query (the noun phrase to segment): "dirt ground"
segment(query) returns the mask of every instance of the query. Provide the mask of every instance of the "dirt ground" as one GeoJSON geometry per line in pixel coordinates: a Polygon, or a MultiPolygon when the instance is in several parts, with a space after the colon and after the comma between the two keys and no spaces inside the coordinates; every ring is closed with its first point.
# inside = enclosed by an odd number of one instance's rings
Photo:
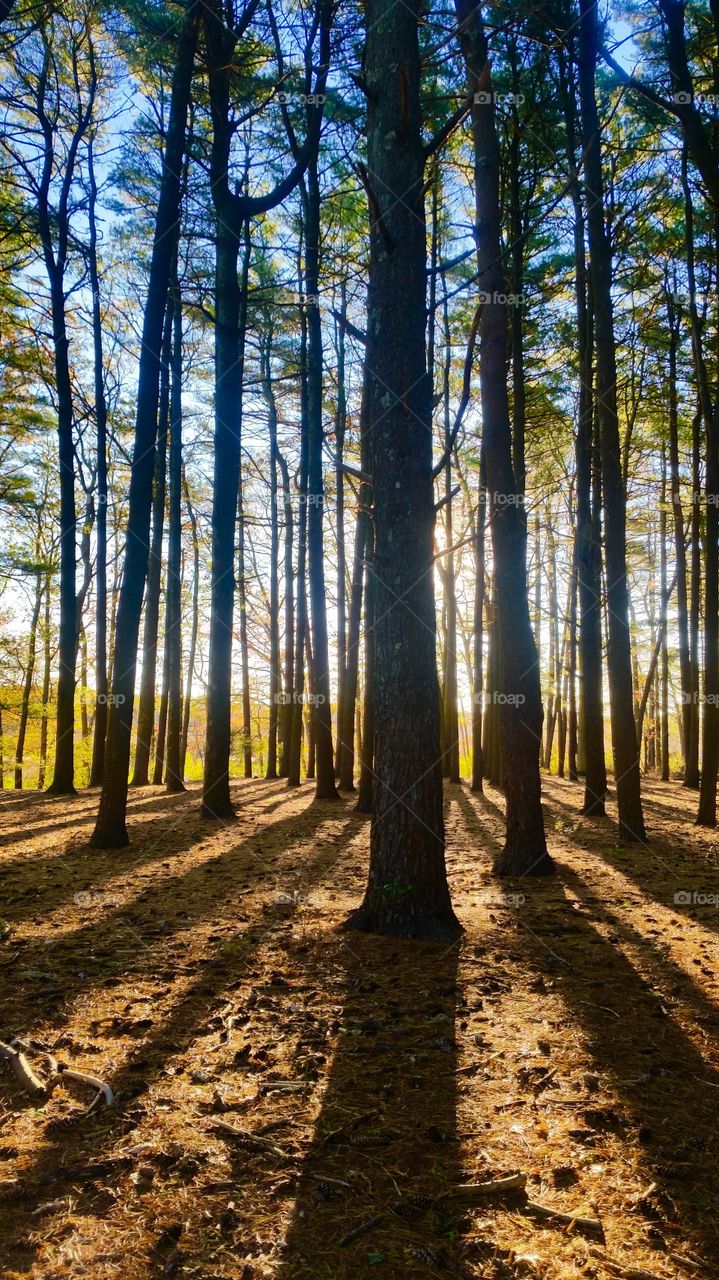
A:
{"type": "Polygon", "coordinates": [[[627,1277],[719,1277],[718,1111],[719,1107],[719,836],[692,826],[696,797],[675,785],[646,782],[648,846],[619,847],[614,821],[579,818],[580,787],[546,779],[546,819],[557,878],[499,884],[489,876],[489,855],[501,836],[501,795],[474,796],[465,785],[447,790],[448,854],[454,902],[467,934],[451,949],[366,937],[336,928],[362,893],[370,829],[350,800],[313,805],[311,783],[296,791],[258,780],[238,784],[239,822],[218,827],[199,819],[197,790],[173,798],[151,787],[131,794],[131,848],[106,854],[86,848],[98,794],[63,800],[9,793],[0,800],[0,1040],[20,1036],[52,1051],[61,1064],[102,1078],[116,1094],[115,1106],[88,1108],[95,1091],[68,1081],[38,1104],[0,1064],[0,1273],[4,1278],[130,1280],[357,1280],[368,1277],[627,1277]],[[458,1192],[458,1187],[525,1173],[525,1191],[458,1192]],[[600,1222],[571,1222],[532,1207],[600,1222]]]}

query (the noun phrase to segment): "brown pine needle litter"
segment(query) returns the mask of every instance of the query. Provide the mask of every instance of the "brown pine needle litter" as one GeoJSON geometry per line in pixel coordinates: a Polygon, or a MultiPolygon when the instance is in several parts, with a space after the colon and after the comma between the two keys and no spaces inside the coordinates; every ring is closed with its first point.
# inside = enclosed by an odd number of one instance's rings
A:
{"type": "Polygon", "coordinates": [[[0,1021],[2,1280],[160,1280],[354,1280],[366,1276],[662,1280],[719,1275],[716,1091],[719,1087],[717,910],[701,901],[719,889],[716,834],[691,826],[693,797],[676,785],[645,782],[651,845],[621,848],[613,820],[580,819],[578,786],[547,778],[547,828],[560,873],[550,882],[499,883],[489,876],[489,857],[501,835],[501,795],[447,790],[448,855],[454,903],[467,935],[451,948],[360,935],[337,928],[363,891],[369,828],[350,803],[312,804],[312,789],[251,780],[237,785],[238,823],[209,826],[199,818],[197,790],[173,798],[152,787],[131,796],[131,849],[106,853],[87,849],[97,796],[55,801],[29,794],[0,800],[3,1001],[0,1021]]]}

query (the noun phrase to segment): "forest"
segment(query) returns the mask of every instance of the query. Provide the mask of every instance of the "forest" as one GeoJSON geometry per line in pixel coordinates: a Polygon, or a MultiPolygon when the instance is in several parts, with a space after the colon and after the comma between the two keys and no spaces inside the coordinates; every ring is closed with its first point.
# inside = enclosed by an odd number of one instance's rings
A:
{"type": "Polygon", "coordinates": [[[718,1275],[719,929],[719,3],[715,0],[173,0],[0,0],[0,1275],[8,1280],[348,1280],[453,1276],[461,1280],[707,1280],[718,1275]]]}

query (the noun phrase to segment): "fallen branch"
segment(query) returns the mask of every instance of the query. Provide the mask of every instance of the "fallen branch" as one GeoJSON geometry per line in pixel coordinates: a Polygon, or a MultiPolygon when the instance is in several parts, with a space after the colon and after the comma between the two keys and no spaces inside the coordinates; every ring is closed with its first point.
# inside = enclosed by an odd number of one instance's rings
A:
{"type": "Polygon", "coordinates": [[[222,1120],[215,1120],[210,1123],[212,1128],[237,1140],[246,1146],[261,1151],[269,1153],[285,1161],[291,1158],[287,1152],[274,1143],[251,1132],[232,1125],[222,1120]]]}
{"type": "Polygon", "coordinates": [[[102,1097],[108,1107],[113,1105],[115,1100],[113,1092],[109,1085],[100,1078],[86,1073],[60,1066],[57,1074],[63,1080],[70,1080],[94,1088],[97,1092],[97,1096],[91,1105],[91,1109],[95,1105],[97,1100],[102,1097]]]}
{"type": "Polygon", "coordinates": [[[578,1214],[561,1212],[528,1200],[522,1207],[522,1210],[546,1219],[552,1219],[565,1224],[577,1230],[603,1237],[603,1230],[601,1222],[597,1219],[584,1217],[578,1214]]]}
{"type": "Polygon", "coordinates": [[[33,1096],[47,1098],[49,1091],[49,1086],[34,1073],[25,1053],[0,1041],[0,1059],[7,1060],[20,1085],[33,1096]]]}
{"type": "Polygon", "coordinates": [[[523,1190],[526,1185],[526,1175],[520,1172],[509,1176],[480,1183],[460,1185],[441,1194],[437,1199],[458,1198],[470,1203],[476,1199],[481,1201],[488,1196],[504,1194],[510,1192],[523,1190]]]}
{"type": "Polygon", "coordinates": [[[339,1247],[345,1247],[356,1239],[372,1229],[385,1219],[385,1213],[380,1213],[368,1219],[339,1240],[339,1247]]]}

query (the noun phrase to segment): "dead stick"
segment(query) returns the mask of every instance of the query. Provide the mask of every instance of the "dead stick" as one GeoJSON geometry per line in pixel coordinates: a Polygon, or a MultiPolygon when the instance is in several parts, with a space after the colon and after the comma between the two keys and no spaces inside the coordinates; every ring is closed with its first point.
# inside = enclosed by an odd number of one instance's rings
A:
{"type": "Polygon", "coordinates": [[[47,1086],[33,1071],[24,1053],[0,1042],[0,1057],[8,1062],[19,1083],[30,1093],[36,1096],[47,1096],[47,1086]]]}
{"type": "Polygon", "coordinates": [[[499,1195],[509,1192],[523,1190],[526,1185],[526,1175],[520,1172],[506,1177],[475,1184],[460,1185],[443,1193],[437,1199],[454,1198],[459,1198],[470,1202],[476,1198],[480,1200],[488,1196],[499,1195]]]}
{"type": "Polygon", "coordinates": [[[368,1219],[353,1230],[345,1235],[339,1242],[339,1247],[345,1247],[356,1239],[372,1229],[385,1219],[386,1214],[380,1213],[368,1219]]]}
{"type": "Polygon", "coordinates": [[[528,1200],[521,1208],[538,1216],[559,1221],[575,1228],[596,1234],[603,1235],[602,1223],[597,1219],[588,1218],[572,1213],[565,1213],[528,1200]]]}

